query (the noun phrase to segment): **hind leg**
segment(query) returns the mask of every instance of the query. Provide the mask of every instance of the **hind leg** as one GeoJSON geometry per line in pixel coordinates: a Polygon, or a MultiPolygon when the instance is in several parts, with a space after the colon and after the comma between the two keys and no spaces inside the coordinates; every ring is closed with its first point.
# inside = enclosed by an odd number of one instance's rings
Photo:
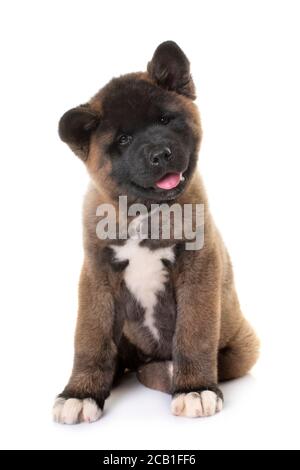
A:
{"type": "Polygon", "coordinates": [[[259,354],[259,341],[254,331],[248,322],[244,320],[240,329],[238,332],[225,348],[219,351],[218,364],[218,371],[219,381],[225,381],[241,377],[247,374],[257,361],[259,354]]]}
{"type": "MultiPolygon", "coordinates": [[[[204,390],[200,392],[180,393],[173,396],[171,407],[172,413],[177,416],[194,417],[203,417],[210,416],[222,410],[223,402],[222,398],[217,396],[215,393],[209,390],[204,390]]],[[[154,362],[144,365],[138,369],[137,374],[138,380],[144,385],[149,388],[172,394],[173,369],[173,365],[172,361],[163,361],[159,362],[154,362]]]]}
{"type": "Polygon", "coordinates": [[[171,394],[172,392],[173,365],[172,361],[162,361],[160,362],[154,362],[146,364],[140,367],[137,372],[137,377],[140,382],[145,386],[149,388],[171,394]]]}

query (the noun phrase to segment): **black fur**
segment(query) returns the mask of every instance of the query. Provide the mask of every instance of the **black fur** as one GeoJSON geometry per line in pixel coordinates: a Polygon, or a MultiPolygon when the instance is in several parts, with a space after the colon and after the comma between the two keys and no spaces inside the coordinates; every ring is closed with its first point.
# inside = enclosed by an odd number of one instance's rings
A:
{"type": "Polygon", "coordinates": [[[99,115],[91,110],[88,105],[83,105],[76,108],[71,109],[64,114],[60,120],[59,125],[59,135],[61,140],[69,144],[77,155],[85,161],[88,155],[90,137],[92,132],[95,130],[99,123],[99,115]]]}
{"type": "Polygon", "coordinates": [[[151,61],[148,65],[148,71],[149,73],[159,85],[165,88],[187,96],[192,99],[196,98],[195,93],[195,89],[190,72],[190,65],[189,61],[183,52],[175,42],[171,41],[166,41],[158,46],[151,61]]]}
{"type": "MultiPolygon", "coordinates": [[[[138,74],[130,74],[111,80],[101,91],[101,106],[96,111],[93,107],[93,99],[89,103],[70,110],[64,114],[59,123],[59,135],[81,159],[87,160],[89,152],[89,144],[93,134],[101,140],[102,135],[112,135],[102,152],[112,163],[111,176],[119,190],[119,194],[125,194],[142,202],[171,201],[175,199],[183,192],[196,166],[199,136],[194,133],[186,107],[179,95],[183,95],[191,99],[195,98],[194,84],[191,78],[189,61],[179,47],[172,41],[167,41],[158,47],[148,65],[149,81],[138,74]],[[184,178],[177,187],[167,190],[159,188],[155,183],[169,173],[182,173],[184,178]]],[[[99,169],[103,164],[103,159],[99,164],[99,169]]]]}
{"type": "Polygon", "coordinates": [[[215,383],[214,384],[203,387],[199,387],[194,389],[193,388],[181,389],[173,391],[173,397],[175,397],[180,394],[185,394],[193,392],[201,394],[199,393],[201,393],[205,391],[209,391],[214,392],[217,396],[219,398],[223,400],[221,401],[224,401],[224,397],[222,392],[215,383]]]}
{"type": "Polygon", "coordinates": [[[197,156],[196,151],[197,140],[192,131],[183,106],[178,102],[174,111],[174,97],[169,95],[162,89],[144,80],[134,78],[130,76],[114,79],[105,87],[102,108],[103,117],[97,131],[98,135],[109,130],[114,133],[114,138],[106,150],[112,160],[112,176],[123,193],[132,193],[141,198],[151,199],[157,201],[174,199],[182,192],[186,185],[186,181],[181,183],[177,188],[167,191],[155,187],[155,182],[168,173],[182,173],[187,177],[194,170],[197,156]],[[151,163],[152,154],[166,148],[170,149],[171,155],[167,158],[161,158],[156,166],[151,163]],[[119,140],[124,136],[129,136],[128,142],[124,144],[119,140]]]}
{"type": "Polygon", "coordinates": [[[114,272],[121,272],[125,270],[129,263],[129,261],[128,260],[122,261],[117,260],[115,256],[115,254],[112,248],[108,246],[102,250],[102,252],[101,261],[104,263],[108,263],[114,272]]]}

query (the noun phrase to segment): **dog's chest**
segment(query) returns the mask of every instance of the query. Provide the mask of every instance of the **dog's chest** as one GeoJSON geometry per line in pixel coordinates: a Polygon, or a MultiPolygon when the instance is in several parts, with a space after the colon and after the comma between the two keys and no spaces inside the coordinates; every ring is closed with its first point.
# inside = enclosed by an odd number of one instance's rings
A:
{"type": "Polygon", "coordinates": [[[161,248],[153,250],[140,244],[140,240],[129,239],[123,246],[110,246],[114,251],[116,261],[121,262],[128,262],[123,274],[125,283],[128,290],[142,308],[144,312],[143,325],[148,328],[155,339],[159,341],[159,326],[158,328],[159,319],[156,318],[158,299],[164,291],[169,278],[169,272],[165,265],[165,261],[174,264],[175,258],[173,247],[161,248]]]}

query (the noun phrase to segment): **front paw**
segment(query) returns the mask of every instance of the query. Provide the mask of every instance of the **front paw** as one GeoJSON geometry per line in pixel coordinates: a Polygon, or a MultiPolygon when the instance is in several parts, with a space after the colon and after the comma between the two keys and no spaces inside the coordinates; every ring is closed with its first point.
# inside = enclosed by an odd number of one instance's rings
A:
{"type": "Polygon", "coordinates": [[[217,389],[216,390],[204,389],[200,389],[202,390],[183,393],[177,393],[173,395],[171,406],[171,410],[173,415],[178,416],[182,416],[191,418],[200,417],[207,417],[212,416],[221,411],[223,407],[223,397],[222,392],[217,389]]]}
{"type": "Polygon", "coordinates": [[[96,401],[91,398],[78,399],[76,398],[68,398],[58,397],[55,401],[53,408],[53,415],[54,421],[63,424],[75,424],[83,422],[91,423],[98,420],[102,414],[102,409],[97,405],[96,401]]]}

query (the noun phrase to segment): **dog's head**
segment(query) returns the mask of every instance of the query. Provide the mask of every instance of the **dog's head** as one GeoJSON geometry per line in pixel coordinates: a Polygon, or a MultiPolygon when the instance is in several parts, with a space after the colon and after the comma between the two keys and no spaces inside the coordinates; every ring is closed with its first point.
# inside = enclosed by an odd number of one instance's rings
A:
{"type": "Polygon", "coordinates": [[[131,200],[148,201],[167,201],[176,199],[187,187],[195,170],[201,135],[201,128],[197,108],[193,102],[195,98],[195,91],[190,72],[190,64],[184,53],[174,42],[169,41],[161,44],[156,50],[152,59],[148,64],[147,72],[130,74],[113,79],[92,98],[89,103],[70,110],[63,115],[59,124],[59,135],[85,163],[96,186],[113,198],[126,194],[131,200]]]}

